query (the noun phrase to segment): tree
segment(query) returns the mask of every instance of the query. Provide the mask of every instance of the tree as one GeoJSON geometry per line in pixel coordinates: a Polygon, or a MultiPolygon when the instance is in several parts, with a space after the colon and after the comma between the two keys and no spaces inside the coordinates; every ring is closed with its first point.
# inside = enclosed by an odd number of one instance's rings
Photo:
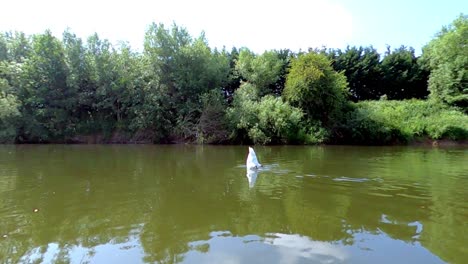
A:
{"type": "Polygon", "coordinates": [[[87,58],[88,50],[84,45],[82,39],[77,37],[76,35],[67,30],[63,34],[63,40],[65,60],[68,70],[67,80],[66,81],[69,88],[77,93],[77,105],[72,114],[73,118],[77,119],[81,126],[91,118],[94,113],[93,104],[95,103],[96,89],[96,84],[92,82],[91,71],[91,67],[90,62],[87,58]]]}
{"type": "Polygon", "coordinates": [[[138,73],[138,77],[132,81],[135,86],[132,95],[132,105],[129,110],[129,129],[137,133],[141,132],[153,141],[157,143],[168,142],[171,131],[173,127],[172,120],[175,118],[171,115],[170,102],[171,98],[168,94],[165,86],[161,85],[160,81],[160,77],[155,71],[148,57],[142,55],[135,65],[137,67],[135,73],[138,73]]]}
{"type": "Polygon", "coordinates": [[[214,89],[222,90],[222,86],[228,82],[229,72],[229,59],[226,54],[211,50],[203,33],[198,39],[192,39],[185,29],[174,25],[169,29],[166,29],[163,24],[153,24],[146,33],[145,42],[145,56],[147,56],[151,65],[158,77],[158,88],[164,96],[167,96],[167,100],[161,101],[169,114],[168,116],[174,128],[172,132],[174,136],[185,139],[189,138],[193,139],[196,135],[196,125],[201,114],[202,102],[200,96],[214,89]]]}
{"type": "Polygon", "coordinates": [[[277,52],[273,51],[265,51],[262,55],[258,56],[249,50],[245,48],[240,50],[240,54],[236,64],[236,69],[242,78],[256,86],[262,96],[266,94],[271,94],[274,92],[271,88],[280,78],[280,73],[286,63],[279,56],[277,52]]]}
{"type": "Polygon", "coordinates": [[[448,104],[463,107],[467,112],[468,106],[468,16],[462,14],[448,26],[443,28],[429,44],[423,48],[423,60],[430,70],[429,83],[430,97],[434,99],[448,104]]]}
{"type": "Polygon", "coordinates": [[[9,93],[10,88],[7,80],[0,77],[0,143],[10,143],[15,141],[17,134],[17,129],[19,118],[21,117],[21,113],[19,111],[20,103],[15,95],[9,93]]]}
{"type": "Polygon", "coordinates": [[[273,94],[277,96],[281,96],[282,93],[285,85],[286,79],[287,73],[288,75],[291,60],[294,56],[294,54],[291,50],[287,49],[282,49],[284,50],[274,51],[276,52],[279,59],[283,62],[280,70],[279,71],[278,76],[279,76],[277,81],[269,86],[269,90],[273,94]]]}
{"type": "Polygon", "coordinates": [[[285,87],[283,94],[284,98],[294,106],[301,108],[306,114],[307,119],[321,121],[324,125],[328,125],[333,119],[337,118],[346,100],[348,93],[348,86],[344,74],[334,71],[328,58],[324,55],[313,52],[310,52],[305,54],[301,54],[292,60],[289,74],[287,76],[285,87]]]}
{"type": "Polygon", "coordinates": [[[169,29],[165,28],[164,24],[157,24],[153,23],[150,26],[145,35],[144,50],[145,55],[149,60],[153,69],[160,78],[160,84],[166,87],[170,95],[176,95],[179,88],[176,84],[174,78],[174,72],[176,71],[177,63],[177,56],[182,48],[189,45],[192,40],[186,29],[174,25],[169,29]]]}
{"type": "Polygon", "coordinates": [[[121,43],[116,53],[113,53],[112,61],[114,66],[115,76],[115,85],[111,93],[110,104],[112,104],[113,113],[116,119],[117,124],[117,128],[121,129],[127,127],[126,123],[130,108],[133,104],[132,100],[132,96],[139,87],[139,74],[138,55],[132,51],[130,46],[126,43],[121,43]]]}
{"type": "Polygon", "coordinates": [[[226,115],[226,110],[227,106],[224,98],[221,91],[217,90],[211,90],[211,91],[202,95],[201,100],[202,98],[203,107],[201,115],[198,121],[197,128],[197,134],[196,138],[197,142],[202,144],[207,143],[225,143],[228,139],[229,133],[227,128],[226,115]]]}
{"type": "Polygon", "coordinates": [[[344,71],[343,72],[349,82],[350,94],[353,101],[366,100],[373,100],[378,99],[382,95],[381,86],[382,73],[380,63],[380,56],[376,49],[372,47],[347,47],[345,51],[337,50],[331,50],[328,52],[328,56],[332,61],[333,68],[338,72],[344,71]]]}
{"type": "Polygon", "coordinates": [[[105,130],[113,128],[106,128],[115,122],[113,121],[120,121],[118,99],[120,91],[120,87],[118,83],[117,60],[117,53],[111,43],[107,39],[101,40],[97,34],[95,34],[88,38],[88,55],[87,59],[90,66],[90,70],[91,82],[95,87],[90,87],[91,91],[91,98],[95,97],[93,104],[97,116],[95,118],[99,119],[102,124],[106,124],[105,130]]]}
{"type": "Polygon", "coordinates": [[[236,47],[232,47],[231,52],[228,52],[223,49],[222,53],[226,54],[227,59],[228,57],[229,63],[229,76],[227,82],[223,87],[224,96],[230,104],[232,101],[235,90],[240,87],[241,81],[243,79],[239,75],[235,68],[237,60],[238,60],[239,56],[239,52],[236,47]]]}
{"type": "Polygon", "coordinates": [[[5,34],[0,34],[0,62],[9,60],[8,59],[8,44],[6,39],[5,34]]]}
{"type": "Polygon", "coordinates": [[[22,136],[29,141],[48,141],[54,139],[64,139],[66,136],[74,133],[74,126],[69,117],[76,106],[76,92],[67,86],[67,80],[68,70],[65,61],[64,50],[61,42],[52,35],[50,31],[47,31],[43,34],[34,36],[31,56],[26,60],[22,69],[22,86],[19,93],[19,98],[23,103],[23,117],[22,136]]]}
{"type": "Polygon", "coordinates": [[[176,67],[172,73],[176,85],[178,89],[177,98],[185,103],[182,105],[178,105],[179,116],[181,117],[193,114],[198,118],[200,113],[192,113],[194,109],[199,110],[202,108],[200,97],[203,94],[208,92],[213,89],[217,89],[221,92],[221,87],[227,82],[229,74],[229,61],[226,55],[215,50],[211,51],[203,34],[188,45],[181,48],[180,52],[175,55],[176,67]]]}
{"type": "Polygon", "coordinates": [[[11,35],[11,41],[9,49],[10,51],[10,60],[20,62],[24,62],[25,59],[30,57],[33,51],[33,47],[31,46],[31,42],[30,37],[26,36],[25,33],[21,32],[15,32],[15,33],[11,35]]]}
{"type": "Polygon", "coordinates": [[[418,58],[414,55],[414,49],[401,46],[401,47],[391,52],[389,47],[387,52],[381,63],[382,75],[381,93],[386,95],[388,99],[398,100],[416,98],[421,99],[426,98],[428,94],[427,85],[427,81],[428,75],[427,71],[423,70],[418,62],[418,58]]]}

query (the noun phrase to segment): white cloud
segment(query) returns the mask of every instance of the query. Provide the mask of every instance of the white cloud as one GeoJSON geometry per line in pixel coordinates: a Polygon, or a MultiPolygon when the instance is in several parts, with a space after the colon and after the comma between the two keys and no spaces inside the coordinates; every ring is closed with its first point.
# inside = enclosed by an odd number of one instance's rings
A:
{"type": "Polygon", "coordinates": [[[131,1],[110,1],[86,0],[80,1],[27,0],[23,1],[9,1],[3,4],[3,11],[0,20],[0,31],[19,30],[28,33],[41,33],[48,27],[58,36],[68,27],[79,36],[86,37],[97,31],[100,36],[114,41],[121,40],[129,41],[133,46],[141,46],[146,28],[152,22],[162,22],[168,25],[174,22],[187,28],[193,36],[197,36],[204,29],[211,46],[221,47],[246,46],[258,52],[268,49],[289,48],[295,50],[325,45],[331,47],[342,47],[352,34],[352,18],[350,13],[343,7],[334,2],[323,0],[256,1],[252,0],[223,1],[207,0],[192,1],[188,0],[156,1],[135,0],[131,1]]]}

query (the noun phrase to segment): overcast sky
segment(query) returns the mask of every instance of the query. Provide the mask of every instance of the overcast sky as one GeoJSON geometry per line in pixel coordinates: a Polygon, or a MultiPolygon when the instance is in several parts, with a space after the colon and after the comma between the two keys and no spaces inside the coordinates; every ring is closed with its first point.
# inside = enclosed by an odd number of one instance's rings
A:
{"type": "Polygon", "coordinates": [[[413,46],[419,54],[422,46],[426,44],[442,26],[450,23],[461,13],[468,14],[468,1],[456,0],[400,0],[388,1],[366,0],[264,0],[260,1],[252,0],[223,1],[219,0],[155,0],[151,1],[137,0],[115,1],[99,0],[64,0],[60,1],[46,0],[4,0],[0,17],[0,31],[22,31],[28,34],[41,33],[48,28],[58,37],[67,27],[79,36],[85,38],[96,32],[102,38],[106,38],[115,43],[120,40],[129,42],[134,49],[141,50],[145,31],[150,23],[154,22],[169,25],[173,22],[188,29],[192,36],[198,36],[203,29],[211,47],[247,47],[259,53],[265,50],[288,48],[295,51],[312,47],[344,48],[348,45],[372,45],[383,52],[387,44],[395,48],[401,45],[413,46]]]}

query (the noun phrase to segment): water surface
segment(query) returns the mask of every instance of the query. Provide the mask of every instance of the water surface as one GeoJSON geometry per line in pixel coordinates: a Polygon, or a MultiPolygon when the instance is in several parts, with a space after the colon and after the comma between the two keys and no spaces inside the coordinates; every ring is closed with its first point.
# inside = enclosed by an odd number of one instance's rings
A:
{"type": "Polygon", "coordinates": [[[304,147],[297,146],[256,147],[257,157],[266,166],[257,173],[246,173],[245,163],[247,146],[168,146],[110,145],[106,146],[84,145],[18,145],[0,147],[0,263],[446,263],[468,263],[468,150],[461,148],[448,149],[403,147],[304,147]]]}

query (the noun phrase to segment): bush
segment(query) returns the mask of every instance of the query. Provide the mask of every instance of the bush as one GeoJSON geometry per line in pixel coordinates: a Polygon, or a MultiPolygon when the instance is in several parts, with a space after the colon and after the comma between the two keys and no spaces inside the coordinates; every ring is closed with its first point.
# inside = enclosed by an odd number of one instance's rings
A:
{"type": "Polygon", "coordinates": [[[319,144],[323,143],[327,141],[329,137],[329,132],[318,123],[316,124],[310,124],[302,126],[296,135],[296,138],[292,140],[293,142],[298,143],[306,144],[310,145],[319,144]]]}
{"type": "Polygon", "coordinates": [[[332,69],[331,62],[325,55],[312,52],[299,55],[298,58],[292,60],[290,70],[287,77],[283,95],[286,101],[297,107],[303,109],[309,121],[318,120],[324,124],[328,125],[335,119],[340,116],[348,94],[348,85],[345,77],[343,73],[338,73],[332,69]]]}
{"type": "Polygon", "coordinates": [[[441,139],[445,138],[453,140],[463,140],[468,138],[468,116],[464,114],[459,109],[450,107],[433,101],[413,100],[406,100],[404,101],[366,101],[354,104],[353,109],[347,114],[345,119],[340,126],[335,127],[334,140],[340,143],[363,144],[388,144],[398,142],[408,142],[415,139],[423,137],[427,137],[431,139],[441,139]]]}
{"type": "Polygon", "coordinates": [[[221,92],[215,89],[211,91],[202,95],[201,98],[203,105],[203,109],[200,117],[197,124],[197,132],[196,139],[199,144],[217,144],[226,142],[228,138],[227,124],[225,114],[226,116],[226,104],[221,92]]]}
{"type": "Polygon", "coordinates": [[[231,126],[231,139],[237,142],[245,143],[264,144],[291,143],[296,143],[297,135],[300,130],[300,124],[303,117],[303,113],[300,109],[293,107],[279,97],[269,95],[259,99],[256,87],[248,83],[244,83],[235,93],[232,107],[228,109],[227,114],[228,121],[231,126]]]}

